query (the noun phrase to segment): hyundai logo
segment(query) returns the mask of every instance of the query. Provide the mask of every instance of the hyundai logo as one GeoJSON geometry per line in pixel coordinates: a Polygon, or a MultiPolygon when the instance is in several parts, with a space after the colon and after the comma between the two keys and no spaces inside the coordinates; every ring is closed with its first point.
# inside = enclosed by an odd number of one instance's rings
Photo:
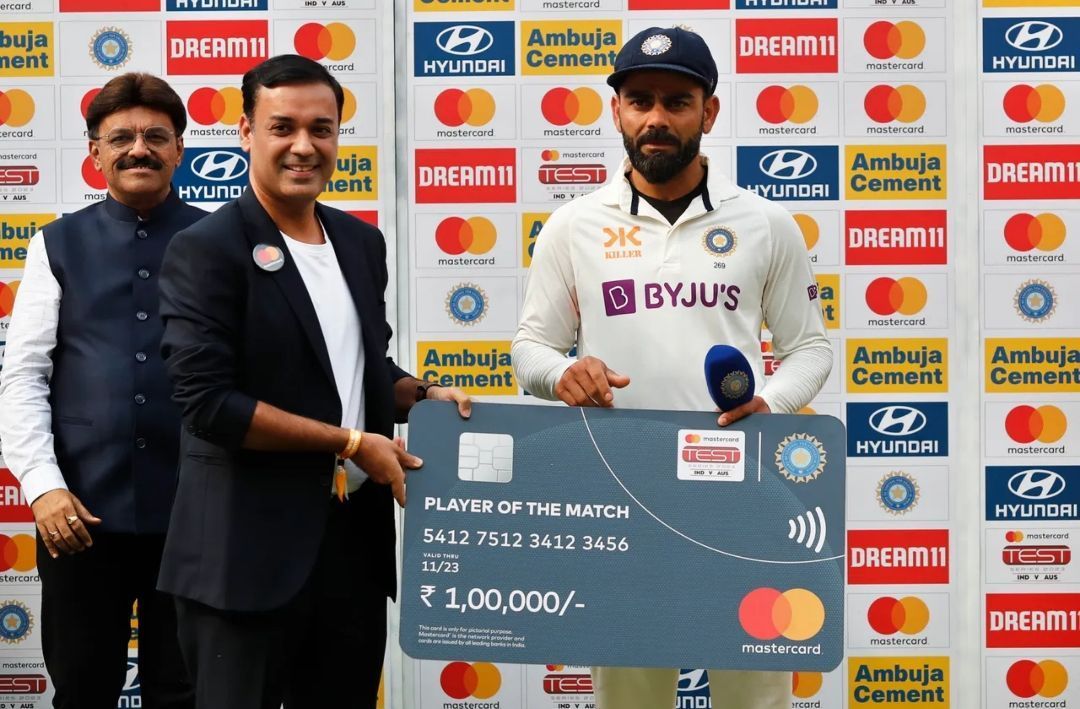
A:
{"type": "Polygon", "coordinates": [[[769,176],[776,179],[787,180],[801,179],[810,175],[816,170],[817,162],[813,156],[803,151],[787,149],[781,149],[770,152],[763,156],[759,163],[760,169],[769,176]]]}
{"type": "Polygon", "coordinates": [[[135,662],[128,660],[124,687],[122,691],[128,692],[140,689],[138,666],[135,662]]]}
{"type": "Polygon", "coordinates": [[[436,43],[438,47],[447,53],[462,56],[472,56],[486,51],[494,44],[494,37],[489,31],[481,27],[473,25],[456,25],[445,29],[436,36],[436,43]]]}
{"type": "Polygon", "coordinates": [[[869,418],[869,424],[878,433],[890,436],[905,436],[912,435],[920,431],[926,426],[927,418],[923,412],[910,406],[895,405],[881,408],[873,412],[869,418]]]}
{"type": "Polygon", "coordinates": [[[699,669],[690,669],[686,670],[681,670],[678,682],[678,690],[682,692],[699,692],[709,687],[709,680],[705,670],[699,669]]]}
{"type": "Polygon", "coordinates": [[[1063,39],[1063,31],[1055,25],[1043,21],[1031,20],[1013,25],[1006,31],[1005,36],[1007,42],[1014,48],[1025,51],[1046,51],[1060,44],[1063,39]]]}
{"type": "Polygon", "coordinates": [[[1043,500],[1055,497],[1064,491],[1066,485],[1064,477],[1054,471],[1042,469],[1032,469],[1019,472],[1010,477],[1007,483],[1008,489],[1014,494],[1022,498],[1032,500],[1043,500]]]}
{"type": "Polygon", "coordinates": [[[211,181],[229,181],[242,176],[247,172],[248,164],[246,157],[239,153],[220,150],[200,154],[193,159],[191,165],[192,172],[201,178],[211,181]]]}

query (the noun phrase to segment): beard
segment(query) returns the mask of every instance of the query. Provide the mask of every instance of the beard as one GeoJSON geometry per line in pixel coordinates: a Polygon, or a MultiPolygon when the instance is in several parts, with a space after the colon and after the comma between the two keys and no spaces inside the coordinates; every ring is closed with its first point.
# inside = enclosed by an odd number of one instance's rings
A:
{"type": "Polygon", "coordinates": [[[682,172],[699,154],[704,125],[704,120],[698,132],[683,143],[674,135],[665,131],[648,130],[640,135],[636,141],[624,133],[623,142],[631,165],[649,184],[665,184],[682,172]],[[672,145],[678,147],[674,152],[658,151],[648,154],[643,153],[643,146],[648,143],[672,145]]]}

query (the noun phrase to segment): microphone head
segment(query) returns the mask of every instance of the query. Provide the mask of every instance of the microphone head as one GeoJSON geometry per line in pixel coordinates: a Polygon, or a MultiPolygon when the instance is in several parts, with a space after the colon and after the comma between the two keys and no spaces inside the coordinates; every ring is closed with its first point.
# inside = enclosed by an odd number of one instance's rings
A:
{"type": "Polygon", "coordinates": [[[705,378],[711,397],[721,411],[727,411],[750,401],[754,395],[755,387],[753,371],[747,358],[737,349],[728,345],[714,345],[707,352],[704,363],[705,378]]]}

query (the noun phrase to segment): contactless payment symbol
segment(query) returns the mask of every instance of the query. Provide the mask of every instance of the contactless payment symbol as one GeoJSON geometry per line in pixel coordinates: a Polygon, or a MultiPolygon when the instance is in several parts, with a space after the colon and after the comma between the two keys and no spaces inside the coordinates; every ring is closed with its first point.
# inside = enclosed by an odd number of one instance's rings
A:
{"type": "Polygon", "coordinates": [[[254,247],[252,254],[255,264],[264,271],[271,272],[276,272],[282,268],[285,262],[284,255],[281,249],[272,245],[260,243],[254,247]]]}
{"type": "Polygon", "coordinates": [[[775,461],[781,474],[787,479],[797,483],[805,483],[815,479],[823,472],[826,462],[826,452],[822,444],[813,435],[802,433],[797,433],[783,438],[776,451],[775,461]]]}
{"type": "Polygon", "coordinates": [[[29,634],[33,628],[34,620],[29,607],[18,601],[11,600],[0,603],[0,642],[15,644],[22,642],[29,634]]]}

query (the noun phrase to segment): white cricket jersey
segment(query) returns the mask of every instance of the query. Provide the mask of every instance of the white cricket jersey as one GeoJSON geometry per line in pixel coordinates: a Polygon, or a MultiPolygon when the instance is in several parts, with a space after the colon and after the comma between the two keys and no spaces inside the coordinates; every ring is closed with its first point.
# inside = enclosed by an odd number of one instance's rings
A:
{"type": "Polygon", "coordinates": [[[613,391],[616,407],[711,411],[715,408],[704,381],[704,358],[711,345],[728,344],[741,350],[754,368],[756,390],[776,413],[796,411],[815,397],[832,367],[832,353],[805,244],[794,218],[782,207],[735,185],[715,170],[708,171],[707,188],[672,225],[645,200],[635,196],[624,175],[630,169],[628,161],[609,184],[556,210],[538,236],[529,273],[520,325],[513,343],[514,368],[523,387],[542,398],[554,398],[554,386],[573,361],[564,355],[576,344],[578,357],[593,355],[632,380],[627,388],[613,391]],[[762,321],[768,322],[776,357],[783,362],[766,390],[760,340],[762,321]]]}

